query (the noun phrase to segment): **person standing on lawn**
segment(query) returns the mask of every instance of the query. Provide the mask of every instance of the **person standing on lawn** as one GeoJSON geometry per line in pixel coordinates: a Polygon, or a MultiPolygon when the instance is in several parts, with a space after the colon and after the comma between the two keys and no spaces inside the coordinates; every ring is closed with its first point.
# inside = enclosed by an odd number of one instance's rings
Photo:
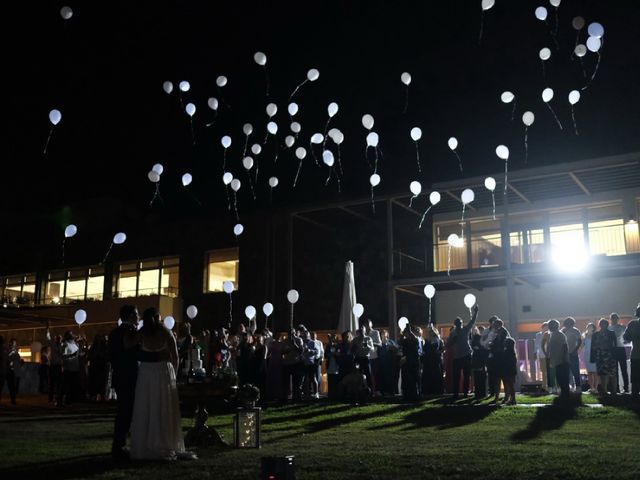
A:
{"type": "MultiPolygon", "coordinates": [[[[619,315],[615,312],[610,314],[610,324],[609,329],[615,333],[616,339],[616,346],[614,350],[614,357],[619,367],[622,376],[623,384],[623,393],[629,393],[629,379],[628,375],[626,351],[623,336],[625,330],[625,326],[619,323],[619,315]]],[[[620,394],[620,387],[618,384],[617,391],[620,394]]],[[[617,378],[617,371],[616,376],[617,378]]]]}
{"type": "Polygon", "coordinates": [[[570,376],[569,355],[567,340],[565,334],[559,330],[559,322],[555,319],[550,319],[548,325],[550,334],[547,349],[547,357],[551,368],[555,369],[556,379],[560,388],[560,396],[567,397],[570,393],[569,380],[570,376]]]}
{"type": "Polygon", "coordinates": [[[599,326],[600,330],[594,333],[592,337],[591,352],[590,357],[591,361],[596,363],[598,374],[600,378],[600,383],[598,389],[603,395],[609,392],[615,395],[617,392],[617,365],[615,356],[616,340],[616,336],[614,332],[608,329],[609,323],[606,319],[602,318],[599,322],[599,326]]]}
{"type": "Polygon", "coordinates": [[[631,362],[631,378],[632,396],[636,399],[640,399],[640,303],[638,303],[635,313],[635,320],[629,322],[623,335],[623,339],[627,342],[632,343],[631,362]]]}
{"type": "Polygon", "coordinates": [[[579,359],[578,353],[581,345],[582,345],[582,336],[579,330],[575,326],[575,319],[572,317],[567,317],[564,321],[562,331],[564,333],[567,340],[569,357],[570,372],[574,380],[576,392],[581,392],[581,383],[579,359]]]}
{"type": "Polygon", "coordinates": [[[453,346],[453,398],[457,400],[460,386],[460,375],[463,374],[463,396],[468,397],[471,368],[471,362],[472,350],[470,344],[470,337],[471,331],[476,321],[478,312],[477,304],[472,307],[472,318],[467,324],[463,326],[463,320],[458,316],[454,321],[454,328],[447,342],[453,346]]]}

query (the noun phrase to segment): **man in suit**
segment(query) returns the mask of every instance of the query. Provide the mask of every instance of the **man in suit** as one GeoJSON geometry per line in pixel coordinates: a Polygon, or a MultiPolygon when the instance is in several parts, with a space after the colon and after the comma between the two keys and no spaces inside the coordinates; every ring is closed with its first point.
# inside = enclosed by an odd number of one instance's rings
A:
{"type": "Polygon", "coordinates": [[[112,383],[117,395],[117,406],[112,447],[112,454],[116,459],[128,458],[128,453],[125,449],[126,439],[132,420],[135,392],[138,370],[138,348],[125,348],[125,336],[135,333],[139,315],[137,308],[132,305],[126,305],[121,308],[120,313],[121,324],[110,333],[108,342],[109,348],[109,355],[113,372],[112,383]]]}

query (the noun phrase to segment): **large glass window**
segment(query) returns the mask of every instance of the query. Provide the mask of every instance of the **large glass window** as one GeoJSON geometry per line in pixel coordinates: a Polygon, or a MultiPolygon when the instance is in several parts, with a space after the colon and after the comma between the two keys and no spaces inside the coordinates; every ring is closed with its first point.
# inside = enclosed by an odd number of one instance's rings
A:
{"type": "Polygon", "coordinates": [[[239,289],[239,252],[237,248],[230,248],[208,252],[206,259],[205,286],[204,292],[223,292],[223,281],[233,281],[235,289],[239,289]]]}
{"type": "Polygon", "coordinates": [[[46,304],[66,304],[88,300],[102,300],[104,287],[104,270],[102,266],[87,268],[81,268],[65,271],[57,271],[48,273],[42,294],[41,301],[46,304]]]}
{"type": "Polygon", "coordinates": [[[461,242],[459,246],[449,248],[448,237],[453,233],[461,237],[461,225],[457,223],[437,224],[434,227],[435,238],[434,247],[434,271],[438,272],[443,271],[464,269],[468,269],[468,263],[466,243],[466,236],[464,243],[461,242]]]}
{"type": "Polygon", "coordinates": [[[115,285],[116,296],[120,298],[133,297],[148,295],[158,295],[160,294],[174,297],[178,296],[179,260],[176,256],[169,258],[153,259],[121,264],[118,267],[117,275],[115,285]]]}
{"type": "Polygon", "coordinates": [[[35,274],[27,274],[25,275],[7,277],[0,277],[0,294],[2,303],[13,304],[27,304],[35,302],[36,279],[35,274]]]}
{"type": "Polygon", "coordinates": [[[485,220],[483,221],[471,221],[471,246],[472,268],[480,268],[491,267],[500,265],[502,258],[502,243],[500,227],[500,220],[485,220]]]}

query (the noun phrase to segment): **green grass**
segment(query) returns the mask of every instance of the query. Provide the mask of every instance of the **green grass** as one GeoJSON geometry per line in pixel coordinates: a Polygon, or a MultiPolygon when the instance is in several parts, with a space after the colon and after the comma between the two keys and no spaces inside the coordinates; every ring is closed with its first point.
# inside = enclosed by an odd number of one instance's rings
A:
{"type": "MultiPolygon", "coordinates": [[[[640,440],[640,408],[629,404],[628,398],[599,408],[551,403],[553,397],[519,397],[520,403],[550,403],[548,407],[496,407],[488,405],[452,405],[437,399],[414,405],[379,403],[360,407],[321,403],[268,408],[263,411],[263,447],[258,450],[241,450],[229,448],[197,448],[200,460],[193,462],[167,462],[114,465],[108,455],[112,430],[113,408],[82,407],[62,412],[23,409],[12,413],[0,410],[0,478],[95,479],[155,478],[189,479],[221,478],[228,479],[258,479],[261,456],[294,455],[299,480],[327,479],[514,478],[574,479],[597,478],[636,479],[640,477],[638,447],[640,440]]],[[[211,416],[208,423],[232,440],[232,414],[211,416]]],[[[583,403],[597,403],[598,399],[585,394],[583,403]]],[[[191,419],[183,419],[185,430],[194,424],[191,419]]]]}

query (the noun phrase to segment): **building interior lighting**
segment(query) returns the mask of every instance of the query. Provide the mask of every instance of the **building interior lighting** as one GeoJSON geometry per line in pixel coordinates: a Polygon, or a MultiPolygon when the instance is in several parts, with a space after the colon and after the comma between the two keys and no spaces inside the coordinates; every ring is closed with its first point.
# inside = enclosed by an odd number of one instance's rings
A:
{"type": "Polygon", "coordinates": [[[554,266],[560,271],[568,273],[578,273],[586,270],[590,262],[590,256],[584,244],[585,243],[567,242],[560,242],[552,246],[552,258],[554,266]]]}

